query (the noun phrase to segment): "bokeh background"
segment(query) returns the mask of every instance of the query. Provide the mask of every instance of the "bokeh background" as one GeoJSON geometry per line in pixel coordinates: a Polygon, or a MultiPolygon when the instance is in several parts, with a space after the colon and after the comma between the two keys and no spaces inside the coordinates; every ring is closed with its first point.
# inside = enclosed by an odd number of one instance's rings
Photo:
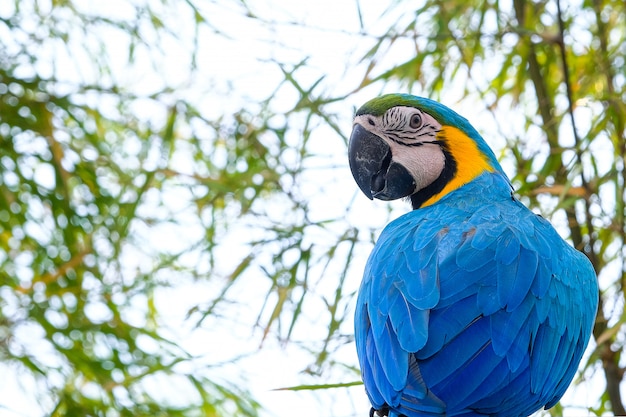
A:
{"type": "Polygon", "coordinates": [[[626,141],[626,4],[621,0],[390,0],[375,2],[359,0],[296,2],[285,0],[0,0],[0,416],[366,416],[370,408],[361,386],[352,333],[354,298],[367,255],[385,223],[410,209],[406,202],[371,202],[360,195],[347,167],[346,145],[354,110],[371,97],[390,92],[405,92],[437,99],[468,118],[497,154],[523,202],[553,222],[563,236],[590,258],[599,276],[601,301],[593,338],[573,385],[558,406],[539,415],[624,415],[624,286],[626,282],[625,167],[626,141]]]}

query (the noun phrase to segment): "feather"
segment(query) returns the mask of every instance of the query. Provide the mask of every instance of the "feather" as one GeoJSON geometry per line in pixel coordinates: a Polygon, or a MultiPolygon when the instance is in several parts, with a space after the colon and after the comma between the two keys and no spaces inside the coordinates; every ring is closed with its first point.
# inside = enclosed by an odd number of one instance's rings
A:
{"type": "Polygon", "coordinates": [[[389,401],[393,404],[393,401],[398,398],[398,394],[394,394],[393,392],[387,392],[387,396],[383,396],[378,387],[387,387],[390,385],[380,378],[384,373],[375,354],[375,349],[372,336],[368,335],[366,344],[364,344],[364,354],[363,358],[373,358],[360,361],[361,372],[364,382],[364,383],[368,388],[366,391],[370,401],[375,408],[380,408],[389,401]]]}
{"type": "Polygon", "coordinates": [[[494,352],[498,355],[523,355],[527,354],[529,344],[528,339],[529,335],[524,335],[520,334],[521,330],[524,326],[525,322],[531,318],[531,314],[534,303],[532,295],[526,297],[525,301],[512,313],[502,310],[490,315],[491,335],[494,352]],[[518,338],[522,338],[518,343],[525,343],[526,346],[521,351],[515,350],[511,351],[514,343],[518,338]]]}
{"type": "Polygon", "coordinates": [[[385,351],[383,345],[378,346],[371,332],[367,337],[366,353],[368,359],[367,363],[370,368],[370,372],[363,381],[370,386],[375,386],[377,390],[373,392],[377,402],[375,406],[380,407],[386,404],[394,405],[398,403],[400,396],[399,390],[402,388],[401,384],[395,381],[399,388],[395,389],[388,378],[385,367],[385,363],[388,363],[389,358],[380,354],[381,350],[385,351]]]}
{"type": "Polygon", "coordinates": [[[367,312],[369,319],[369,324],[371,328],[373,335],[377,339],[381,337],[385,329],[386,322],[388,318],[388,315],[375,306],[374,303],[368,303],[366,307],[367,307],[367,312]]]}
{"type": "Polygon", "coordinates": [[[531,289],[532,293],[539,299],[544,299],[545,296],[550,284],[551,274],[550,269],[551,271],[550,265],[543,259],[538,265],[538,271],[532,284],[531,289]]]}
{"type": "Polygon", "coordinates": [[[401,292],[415,307],[422,309],[429,309],[434,307],[439,300],[438,268],[435,255],[431,255],[421,260],[419,268],[408,266],[415,262],[409,256],[405,255],[397,270],[396,275],[398,279],[394,283],[394,289],[401,292]]]}
{"type": "Polygon", "coordinates": [[[549,378],[562,335],[553,328],[548,325],[539,327],[534,341],[531,348],[531,390],[536,393],[540,392],[541,388],[545,385],[545,381],[549,378]]]}
{"type": "Polygon", "coordinates": [[[480,312],[477,307],[476,301],[474,297],[469,297],[443,309],[436,309],[431,313],[430,322],[431,327],[437,331],[432,331],[425,346],[415,356],[422,360],[433,356],[437,353],[441,351],[443,347],[471,325],[476,320],[481,316],[480,312]]]}
{"type": "Polygon", "coordinates": [[[460,333],[448,343],[444,344],[441,350],[434,356],[423,361],[420,365],[424,379],[428,385],[432,387],[435,392],[437,392],[436,388],[444,387],[448,385],[452,380],[451,376],[456,374],[468,364],[486,345],[490,344],[490,330],[489,321],[485,319],[480,319],[473,322],[471,326],[467,327],[466,331],[460,333]],[[445,357],[445,361],[440,359],[445,357]]]}
{"type": "Polygon", "coordinates": [[[499,275],[498,280],[498,288],[500,292],[507,292],[505,305],[507,311],[515,311],[528,294],[536,273],[538,264],[538,257],[536,253],[527,249],[523,248],[520,251],[519,257],[516,263],[516,268],[515,273],[512,273],[506,277],[499,275]],[[506,283],[506,285],[501,284],[506,283]]]}
{"type": "Polygon", "coordinates": [[[422,348],[426,342],[428,334],[428,327],[430,310],[426,309],[418,309],[408,301],[405,297],[399,296],[391,307],[389,316],[393,329],[397,335],[398,340],[401,348],[407,352],[416,352],[422,348]]]}
{"type": "Polygon", "coordinates": [[[504,265],[509,265],[515,261],[518,258],[520,250],[520,244],[519,240],[511,230],[508,229],[498,237],[496,248],[495,258],[500,263],[504,265]]]}
{"type": "Polygon", "coordinates": [[[465,241],[458,249],[456,253],[456,263],[458,267],[470,272],[476,271],[482,268],[489,263],[493,261],[494,257],[494,251],[490,249],[478,251],[472,246],[473,237],[475,233],[473,229],[469,231],[465,241]]]}
{"type": "Polygon", "coordinates": [[[481,312],[486,316],[490,316],[498,311],[503,307],[500,302],[498,295],[497,288],[495,284],[486,285],[482,285],[478,288],[477,299],[477,303],[481,312]]]}
{"type": "Polygon", "coordinates": [[[385,376],[386,380],[392,389],[396,391],[402,390],[406,384],[407,376],[409,353],[402,349],[396,336],[391,327],[391,323],[387,322],[380,337],[374,337],[374,343],[380,364],[385,376]]]}

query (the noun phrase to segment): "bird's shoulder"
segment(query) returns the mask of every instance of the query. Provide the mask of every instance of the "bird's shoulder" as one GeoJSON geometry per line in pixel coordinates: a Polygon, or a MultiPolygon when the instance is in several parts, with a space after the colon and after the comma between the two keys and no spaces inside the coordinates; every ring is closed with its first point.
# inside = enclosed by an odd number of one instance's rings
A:
{"type": "Polygon", "coordinates": [[[482,301],[487,312],[503,308],[513,309],[521,304],[529,291],[540,298],[545,296],[554,280],[565,286],[573,286],[593,282],[594,272],[587,258],[568,244],[547,220],[530,210],[514,197],[509,184],[498,177],[490,176],[443,199],[436,204],[410,212],[391,222],[381,234],[368,262],[365,279],[378,281],[376,287],[398,290],[412,303],[422,309],[446,299],[451,303],[466,295],[463,291],[479,291],[483,294],[498,294],[482,301]]]}

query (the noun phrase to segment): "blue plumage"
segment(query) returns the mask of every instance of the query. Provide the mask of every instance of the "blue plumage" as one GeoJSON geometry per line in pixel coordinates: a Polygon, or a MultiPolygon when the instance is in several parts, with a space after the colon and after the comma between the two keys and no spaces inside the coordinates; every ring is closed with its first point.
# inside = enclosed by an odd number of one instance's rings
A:
{"type": "Polygon", "coordinates": [[[364,383],[372,405],[382,413],[388,408],[391,415],[422,416],[466,416],[477,415],[526,416],[543,407],[549,408],[559,400],[573,378],[591,333],[597,306],[597,282],[594,271],[586,257],[563,241],[549,223],[529,210],[513,197],[509,181],[498,166],[484,172],[430,204],[407,213],[389,224],[382,233],[368,261],[356,305],[355,336],[364,383]]]}

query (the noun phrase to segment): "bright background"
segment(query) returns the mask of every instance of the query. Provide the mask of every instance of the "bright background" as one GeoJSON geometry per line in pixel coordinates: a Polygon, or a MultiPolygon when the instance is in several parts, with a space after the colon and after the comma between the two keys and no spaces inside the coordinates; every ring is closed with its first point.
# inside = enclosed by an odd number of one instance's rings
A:
{"type": "MultiPolygon", "coordinates": [[[[407,91],[426,96],[437,94],[440,100],[468,118],[502,159],[505,170],[515,177],[517,170],[509,147],[515,138],[536,172],[542,168],[548,150],[539,121],[520,111],[516,100],[504,96],[499,102],[487,87],[499,74],[504,55],[489,55],[467,72],[449,75],[444,88],[428,90],[440,74],[436,61],[423,60],[418,76],[430,81],[411,85],[382,70],[407,61],[428,46],[426,40],[403,37],[379,43],[379,38],[416,20],[413,5],[396,6],[402,2],[319,1],[295,2],[286,0],[175,2],[129,0],[69,2],[71,9],[58,7],[61,2],[0,0],[0,17],[8,21],[19,14],[21,31],[0,25],[3,53],[20,57],[22,45],[30,45],[28,53],[38,57],[34,64],[25,59],[13,72],[21,77],[55,78],[57,94],[76,94],[75,100],[115,119],[123,119],[125,111],[156,132],[165,129],[171,110],[195,108],[201,116],[176,126],[176,142],[167,158],[157,150],[142,153],[143,141],[131,135],[124,141],[119,166],[177,172],[175,182],[143,196],[139,214],[155,221],[133,223],[131,243],[119,254],[120,281],[134,282],[136,275],[155,273],[149,295],[137,294],[124,301],[123,319],[139,327],[150,326],[153,317],[160,336],[177,344],[187,356],[170,373],[149,375],[141,380],[142,389],[151,397],[174,405],[202,401],[186,376],[197,372],[214,383],[240,387],[260,403],[262,416],[367,416],[370,408],[362,386],[325,389],[284,390],[280,388],[358,382],[357,363],[351,336],[354,297],[371,244],[387,222],[410,208],[405,202],[370,202],[357,191],[347,166],[345,143],[355,109],[368,99],[384,92],[407,91]],[[286,128],[276,165],[285,167],[281,178],[253,176],[252,184],[275,181],[285,193],[264,192],[247,210],[225,197],[223,211],[213,218],[195,213],[196,197],[212,187],[194,179],[204,173],[198,166],[196,146],[185,142],[187,137],[196,137],[215,166],[227,166],[231,158],[229,136],[216,137],[216,131],[245,134],[269,114],[268,126],[286,128]],[[341,98],[321,104],[329,120],[293,109],[313,108],[306,99],[341,98]],[[40,28],[43,15],[48,25],[57,21],[69,40],[63,43],[40,28]],[[176,268],[155,268],[156,255],[182,253],[176,268]],[[205,225],[217,223],[210,257],[195,243],[206,240],[205,225]],[[305,223],[306,232],[290,230],[279,242],[270,231],[305,223]],[[72,13],[118,23],[86,25],[72,17],[72,13]],[[114,87],[129,95],[126,104],[106,92],[114,87]],[[156,23],[137,13],[146,7],[163,20],[156,23]],[[97,86],[105,91],[77,91],[77,85],[97,86]],[[312,254],[305,268],[299,262],[304,252],[312,254]],[[131,27],[143,43],[124,32],[131,27]],[[238,131],[227,131],[235,118],[238,131]],[[294,276],[300,280],[295,289],[290,286],[294,276]],[[338,328],[329,334],[329,321],[338,328]]],[[[56,371],[45,383],[11,364],[0,364],[0,416],[42,416],[55,404],[51,393],[63,387],[65,366],[40,327],[27,323],[14,327],[13,344],[56,371]]],[[[604,388],[596,365],[583,370],[584,381],[566,393],[564,416],[587,415],[589,407],[596,407],[604,388]]],[[[54,172],[48,163],[26,162],[37,185],[50,189],[55,188],[54,172]]],[[[543,196],[541,209],[567,237],[566,221],[558,199],[543,196]]],[[[589,131],[602,106],[594,102],[577,110],[578,130],[589,131]]],[[[84,313],[94,322],[107,322],[112,316],[106,302],[88,302],[84,313]]],[[[24,289],[35,284],[28,259],[15,271],[24,289]]],[[[573,48],[586,48],[594,40],[572,23],[573,48]]],[[[589,152],[600,158],[612,150],[608,136],[600,135],[589,152]]],[[[7,290],[1,311],[9,318],[20,313],[19,304],[7,290]]],[[[148,336],[135,340],[144,352],[160,352],[164,346],[148,336]]],[[[47,142],[29,138],[21,143],[26,152],[46,152],[47,142]]],[[[499,32],[501,23],[492,14],[481,25],[483,32],[499,32]]],[[[608,288],[621,267],[618,262],[604,271],[604,288],[608,288]]],[[[503,52],[516,47],[513,31],[500,39],[503,52]]],[[[94,398],[101,396],[99,387],[87,382],[79,388],[94,398]]],[[[122,389],[111,396],[123,404],[132,400],[122,389]]],[[[562,123],[562,146],[568,145],[570,125],[562,123]]],[[[276,145],[265,135],[260,140],[271,152],[276,145]]],[[[32,232],[45,242],[46,225],[32,232]]],[[[605,197],[602,208],[615,206],[615,197],[605,197]]],[[[243,199],[256,197],[251,188],[242,191],[243,199]]],[[[608,306],[621,314],[621,299],[608,306]]],[[[450,60],[460,59],[458,50],[448,50],[450,60]]],[[[62,326],[64,319],[51,315],[47,319],[62,326]]],[[[555,106],[565,113],[567,106],[562,99],[555,106]]],[[[232,170],[245,172],[249,166],[239,164],[232,170]]],[[[437,22],[437,16],[424,16],[426,22],[437,22]]],[[[571,16],[579,4],[567,5],[571,16]]],[[[105,253],[110,247],[102,240],[100,249],[105,253]]],[[[509,2],[501,2],[503,11],[511,9],[509,2]]],[[[124,189],[112,180],[108,187],[124,189]]]]}

